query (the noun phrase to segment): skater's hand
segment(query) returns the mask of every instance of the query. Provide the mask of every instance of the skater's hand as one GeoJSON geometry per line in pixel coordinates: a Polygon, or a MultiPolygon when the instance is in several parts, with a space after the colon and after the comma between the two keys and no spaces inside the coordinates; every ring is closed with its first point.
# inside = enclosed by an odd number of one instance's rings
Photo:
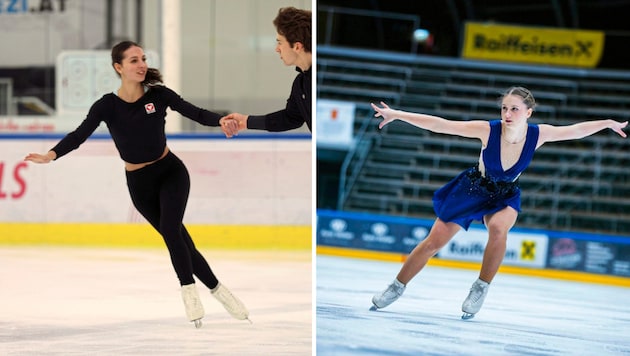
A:
{"type": "Polygon", "coordinates": [[[376,111],[374,117],[382,117],[383,119],[384,120],[379,123],[379,129],[381,129],[386,125],[395,120],[394,114],[395,110],[391,109],[390,108],[387,104],[381,101],[380,103],[382,107],[378,107],[378,106],[372,103],[371,104],[372,108],[376,111]]]}
{"type": "Polygon", "coordinates": [[[612,125],[610,128],[617,133],[622,137],[627,137],[627,134],[622,130],[627,126],[628,122],[629,121],[622,122],[618,122],[614,121],[613,120],[612,125]]]}
{"type": "Polygon", "coordinates": [[[53,151],[49,151],[49,152],[45,154],[29,153],[24,159],[24,161],[28,161],[36,163],[48,163],[55,159],[57,154],[53,151]]]}

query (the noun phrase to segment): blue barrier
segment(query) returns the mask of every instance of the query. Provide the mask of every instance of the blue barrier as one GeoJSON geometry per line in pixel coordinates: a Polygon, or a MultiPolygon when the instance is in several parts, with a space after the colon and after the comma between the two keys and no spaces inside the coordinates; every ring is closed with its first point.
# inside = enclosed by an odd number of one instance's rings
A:
{"type": "MultiPolygon", "coordinates": [[[[526,267],[584,272],[617,276],[630,277],[630,237],[515,228],[508,234],[508,246],[504,260],[504,265],[524,266],[526,267]]],[[[318,246],[322,246],[407,254],[426,237],[433,223],[432,220],[326,210],[317,210],[316,242],[318,246]]],[[[481,262],[487,234],[482,224],[473,225],[468,232],[461,230],[435,257],[452,260],[481,262]]]]}

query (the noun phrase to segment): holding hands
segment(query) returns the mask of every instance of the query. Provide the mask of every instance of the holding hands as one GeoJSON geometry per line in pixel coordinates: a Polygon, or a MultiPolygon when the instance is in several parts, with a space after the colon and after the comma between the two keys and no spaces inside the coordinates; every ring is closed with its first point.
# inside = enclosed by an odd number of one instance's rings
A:
{"type": "Polygon", "coordinates": [[[247,129],[247,122],[248,116],[238,113],[230,113],[220,119],[220,123],[222,131],[224,132],[227,138],[231,138],[233,136],[237,135],[239,131],[247,129]]]}
{"type": "Polygon", "coordinates": [[[222,117],[219,121],[221,129],[227,138],[230,138],[238,134],[239,129],[237,120],[232,119],[228,118],[228,116],[224,116],[226,117],[222,117]]]}

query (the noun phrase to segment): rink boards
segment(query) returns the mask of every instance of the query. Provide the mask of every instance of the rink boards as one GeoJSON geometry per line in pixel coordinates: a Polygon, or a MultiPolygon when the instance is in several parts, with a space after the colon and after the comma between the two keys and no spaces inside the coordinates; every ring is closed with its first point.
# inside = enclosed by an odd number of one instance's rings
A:
{"type": "MultiPolygon", "coordinates": [[[[630,287],[630,237],[611,236],[537,230],[513,229],[508,236],[507,248],[501,271],[519,274],[618,285],[630,287]]],[[[388,261],[403,261],[413,248],[425,238],[433,222],[429,220],[318,210],[316,234],[318,254],[364,258],[388,261]]],[[[482,259],[488,233],[482,225],[474,225],[467,231],[461,231],[431,260],[430,264],[448,267],[478,269],[482,259]]]]}
{"type": "MultiPolygon", "coordinates": [[[[191,177],[191,188],[184,223],[198,245],[216,248],[235,248],[312,249],[311,222],[312,218],[311,135],[265,135],[245,134],[228,140],[221,134],[180,134],[168,136],[168,146],[186,165],[191,177]]],[[[123,163],[109,135],[98,131],[76,150],[49,164],[42,165],[23,161],[26,154],[32,152],[45,152],[55,145],[63,136],[59,134],[22,134],[0,135],[0,149],[3,153],[0,163],[0,244],[53,244],[87,246],[163,246],[162,240],[133,206],[127,188],[123,163]]]]}

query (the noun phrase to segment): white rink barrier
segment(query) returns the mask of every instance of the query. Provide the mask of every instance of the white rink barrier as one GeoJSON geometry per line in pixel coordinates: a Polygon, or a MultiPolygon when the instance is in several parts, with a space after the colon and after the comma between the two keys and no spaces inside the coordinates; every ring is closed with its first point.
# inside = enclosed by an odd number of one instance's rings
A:
{"type": "MultiPolygon", "coordinates": [[[[228,139],[215,135],[169,136],[168,143],[171,150],[184,161],[191,175],[191,192],[184,223],[207,225],[270,225],[311,226],[312,203],[311,138],[284,138],[256,136],[228,139]]],[[[24,157],[30,152],[44,153],[56,144],[62,135],[3,136],[0,141],[0,223],[105,223],[122,224],[145,222],[132,205],[126,185],[124,166],[110,137],[103,134],[95,134],[76,150],[56,161],[43,165],[25,162],[24,157]]]]}

